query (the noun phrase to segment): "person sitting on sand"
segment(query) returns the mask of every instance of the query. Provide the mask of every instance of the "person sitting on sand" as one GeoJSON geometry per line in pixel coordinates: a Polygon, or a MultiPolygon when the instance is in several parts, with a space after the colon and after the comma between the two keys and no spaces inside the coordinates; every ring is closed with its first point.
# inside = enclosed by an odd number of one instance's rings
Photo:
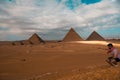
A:
{"type": "Polygon", "coordinates": [[[108,46],[108,49],[107,54],[110,54],[110,57],[108,57],[107,61],[113,65],[113,66],[117,66],[117,62],[120,62],[120,53],[118,53],[118,50],[113,46],[114,45],[110,43],[106,46],[108,46]]]}

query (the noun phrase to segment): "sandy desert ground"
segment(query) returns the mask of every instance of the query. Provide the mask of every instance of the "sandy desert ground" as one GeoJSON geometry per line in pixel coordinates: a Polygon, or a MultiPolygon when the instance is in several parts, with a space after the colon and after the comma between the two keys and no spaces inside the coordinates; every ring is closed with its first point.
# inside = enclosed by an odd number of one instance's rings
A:
{"type": "MultiPolygon", "coordinates": [[[[107,47],[106,46],[107,42],[83,42],[78,42],[64,43],[66,42],[52,43],[53,42],[44,44],[36,45],[27,45],[11,46],[13,45],[5,46],[0,46],[0,80],[83,80],[90,80],[90,77],[95,76],[97,76],[92,74],[93,73],[98,72],[99,74],[97,75],[99,79],[100,74],[107,72],[109,73],[111,69],[110,65],[105,62],[105,60],[107,57],[106,51],[107,47]],[[80,78],[81,75],[86,78],[80,78]]],[[[119,73],[116,68],[114,69],[113,67],[113,72],[110,73],[112,73],[110,76],[114,74],[115,75],[119,73]],[[114,71],[116,70],[116,74],[114,71]]],[[[115,43],[115,45],[118,49],[120,52],[120,44],[115,43]]],[[[92,77],[91,80],[94,80],[92,77]]]]}

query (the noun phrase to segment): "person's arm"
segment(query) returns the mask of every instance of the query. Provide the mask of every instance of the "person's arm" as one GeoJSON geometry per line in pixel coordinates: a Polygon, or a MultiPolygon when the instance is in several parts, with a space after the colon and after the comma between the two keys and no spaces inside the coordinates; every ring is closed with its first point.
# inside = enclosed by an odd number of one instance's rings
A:
{"type": "Polygon", "coordinates": [[[114,50],[114,56],[112,57],[117,58],[118,52],[117,50],[114,50]]]}
{"type": "Polygon", "coordinates": [[[108,49],[107,54],[111,53],[112,50],[110,49],[108,49]]]}
{"type": "Polygon", "coordinates": [[[115,52],[114,57],[115,58],[117,58],[117,54],[115,52]]]}

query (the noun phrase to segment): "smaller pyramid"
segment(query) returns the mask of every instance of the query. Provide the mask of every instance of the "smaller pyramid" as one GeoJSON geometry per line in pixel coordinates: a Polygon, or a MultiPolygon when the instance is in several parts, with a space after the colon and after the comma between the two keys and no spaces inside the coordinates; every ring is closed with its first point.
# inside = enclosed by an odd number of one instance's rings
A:
{"type": "Polygon", "coordinates": [[[44,43],[44,42],[35,32],[29,39],[24,41],[24,44],[28,44],[26,45],[31,44],[37,44],[44,43]]]}
{"type": "Polygon", "coordinates": [[[75,31],[73,28],[71,28],[64,38],[63,41],[79,41],[83,40],[75,31]]]}
{"type": "Polygon", "coordinates": [[[35,44],[44,43],[44,42],[35,32],[29,39],[30,44],[35,44]]]}
{"type": "Polygon", "coordinates": [[[93,31],[87,39],[88,40],[93,40],[104,41],[105,39],[95,31],[93,31]]]}

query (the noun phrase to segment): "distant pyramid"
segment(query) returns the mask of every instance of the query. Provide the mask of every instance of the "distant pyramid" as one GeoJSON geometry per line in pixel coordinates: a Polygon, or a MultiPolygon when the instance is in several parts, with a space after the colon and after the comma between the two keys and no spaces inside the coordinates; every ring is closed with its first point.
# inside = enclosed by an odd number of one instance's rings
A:
{"type": "Polygon", "coordinates": [[[71,28],[64,38],[63,41],[79,41],[83,40],[75,31],[73,28],[71,28]]]}
{"type": "Polygon", "coordinates": [[[44,43],[44,42],[35,32],[29,39],[24,41],[24,44],[37,44],[44,43]]]}
{"type": "Polygon", "coordinates": [[[87,39],[88,40],[97,40],[104,41],[105,39],[95,31],[93,31],[87,39]]]}
{"type": "Polygon", "coordinates": [[[37,44],[45,42],[35,33],[29,38],[29,42],[32,44],[37,44]]]}

